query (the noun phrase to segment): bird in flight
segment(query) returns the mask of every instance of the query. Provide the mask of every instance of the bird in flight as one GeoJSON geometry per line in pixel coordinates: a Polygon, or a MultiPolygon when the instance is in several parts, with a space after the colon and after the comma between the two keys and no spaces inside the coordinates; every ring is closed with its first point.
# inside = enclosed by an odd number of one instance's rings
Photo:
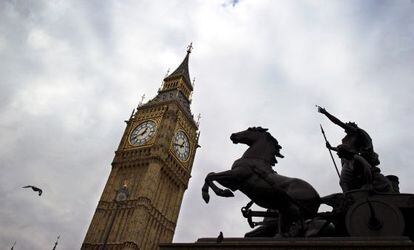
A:
{"type": "Polygon", "coordinates": [[[31,188],[34,192],[38,192],[38,195],[41,196],[43,191],[41,191],[43,190],[39,188],[31,185],[28,185],[21,188],[31,188]]]}

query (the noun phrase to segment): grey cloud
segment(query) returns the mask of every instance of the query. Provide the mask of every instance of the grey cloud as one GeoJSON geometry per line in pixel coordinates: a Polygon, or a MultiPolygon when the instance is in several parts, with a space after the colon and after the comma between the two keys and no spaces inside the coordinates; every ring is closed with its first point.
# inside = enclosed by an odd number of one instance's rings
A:
{"type": "Polygon", "coordinates": [[[58,1],[3,1],[0,5],[0,109],[0,155],[3,173],[0,177],[0,242],[8,247],[17,239],[19,249],[42,249],[53,246],[57,234],[62,234],[58,249],[76,249],[80,246],[110,171],[110,164],[124,128],[123,122],[137,104],[142,93],[147,93],[147,100],[155,95],[167,68],[176,68],[185,54],[185,46],[192,40],[195,48],[190,59],[190,74],[197,78],[192,107],[193,112],[202,114],[200,148],[197,153],[191,180],[183,202],[175,237],[175,242],[194,241],[199,237],[216,236],[221,229],[226,235],[239,236],[250,229],[238,210],[249,200],[238,191],[232,200],[213,196],[209,205],[203,203],[199,192],[207,172],[227,170],[246,148],[242,145],[233,145],[229,139],[230,133],[255,125],[268,127],[282,145],[284,157],[275,168],[282,174],[303,178],[313,184],[322,195],[340,191],[337,178],[319,130],[319,123],[323,124],[332,143],[339,143],[344,133],[317,113],[314,104],[322,105],[345,120],[354,120],[370,133],[381,159],[384,173],[401,175],[401,189],[405,192],[414,192],[410,159],[413,138],[410,126],[413,122],[412,113],[413,18],[411,1],[317,2],[298,3],[290,1],[260,4],[252,1],[240,1],[235,8],[222,8],[223,1],[174,2],[58,1]],[[44,187],[44,197],[33,196],[20,188],[27,183],[44,187]]]}

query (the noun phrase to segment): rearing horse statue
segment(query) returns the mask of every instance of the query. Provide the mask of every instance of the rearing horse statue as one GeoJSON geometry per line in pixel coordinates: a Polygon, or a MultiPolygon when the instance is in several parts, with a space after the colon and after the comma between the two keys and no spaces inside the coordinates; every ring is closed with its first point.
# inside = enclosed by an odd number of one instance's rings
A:
{"type": "Polygon", "coordinates": [[[310,184],[303,180],[280,175],[271,168],[277,163],[276,157],[282,158],[284,157],[280,152],[281,147],[276,139],[266,129],[259,127],[253,127],[241,132],[231,134],[230,138],[234,144],[240,143],[247,144],[249,147],[245,152],[242,157],[234,162],[230,170],[217,173],[212,172],[208,174],[205,179],[205,183],[202,188],[202,196],[207,204],[210,197],[208,192],[210,187],[218,196],[227,197],[234,197],[233,191],[239,190],[250,198],[256,204],[264,208],[278,210],[280,215],[279,220],[279,234],[287,234],[293,225],[303,225],[303,221],[316,215],[320,204],[320,198],[318,193],[310,184]],[[214,182],[215,181],[227,188],[222,190],[214,182]]]}

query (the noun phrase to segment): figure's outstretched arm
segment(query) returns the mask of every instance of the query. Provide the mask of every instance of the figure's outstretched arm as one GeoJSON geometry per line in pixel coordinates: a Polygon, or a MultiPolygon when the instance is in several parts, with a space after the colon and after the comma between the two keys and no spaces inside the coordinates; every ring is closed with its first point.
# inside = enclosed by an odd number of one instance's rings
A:
{"type": "Polygon", "coordinates": [[[357,130],[353,127],[348,125],[337,118],[331,114],[327,111],[326,110],[326,109],[319,106],[317,106],[318,108],[318,112],[323,114],[330,120],[335,124],[341,127],[345,130],[348,131],[352,131],[357,130]]]}

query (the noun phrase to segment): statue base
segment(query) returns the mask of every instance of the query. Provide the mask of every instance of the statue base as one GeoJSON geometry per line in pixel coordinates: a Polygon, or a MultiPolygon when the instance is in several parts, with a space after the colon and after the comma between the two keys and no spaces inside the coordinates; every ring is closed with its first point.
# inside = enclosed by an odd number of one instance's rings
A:
{"type": "Polygon", "coordinates": [[[309,250],[322,249],[326,250],[330,249],[341,250],[355,249],[372,250],[384,249],[391,250],[403,250],[414,249],[414,243],[407,237],[383,237],[379,238],[369,237],[325,237],[323,238],[293,238],[289,239],[265,238],[224,238],[222,242],[218,243],[216,238],[200,238],[194,243],[176,243],[160,244],[160,250],[191,250],[195,249],[200,250],[223,249],[229,250],[238,249],[249,249],[268,250],[272,249],[285,250],[309,250]]]}

